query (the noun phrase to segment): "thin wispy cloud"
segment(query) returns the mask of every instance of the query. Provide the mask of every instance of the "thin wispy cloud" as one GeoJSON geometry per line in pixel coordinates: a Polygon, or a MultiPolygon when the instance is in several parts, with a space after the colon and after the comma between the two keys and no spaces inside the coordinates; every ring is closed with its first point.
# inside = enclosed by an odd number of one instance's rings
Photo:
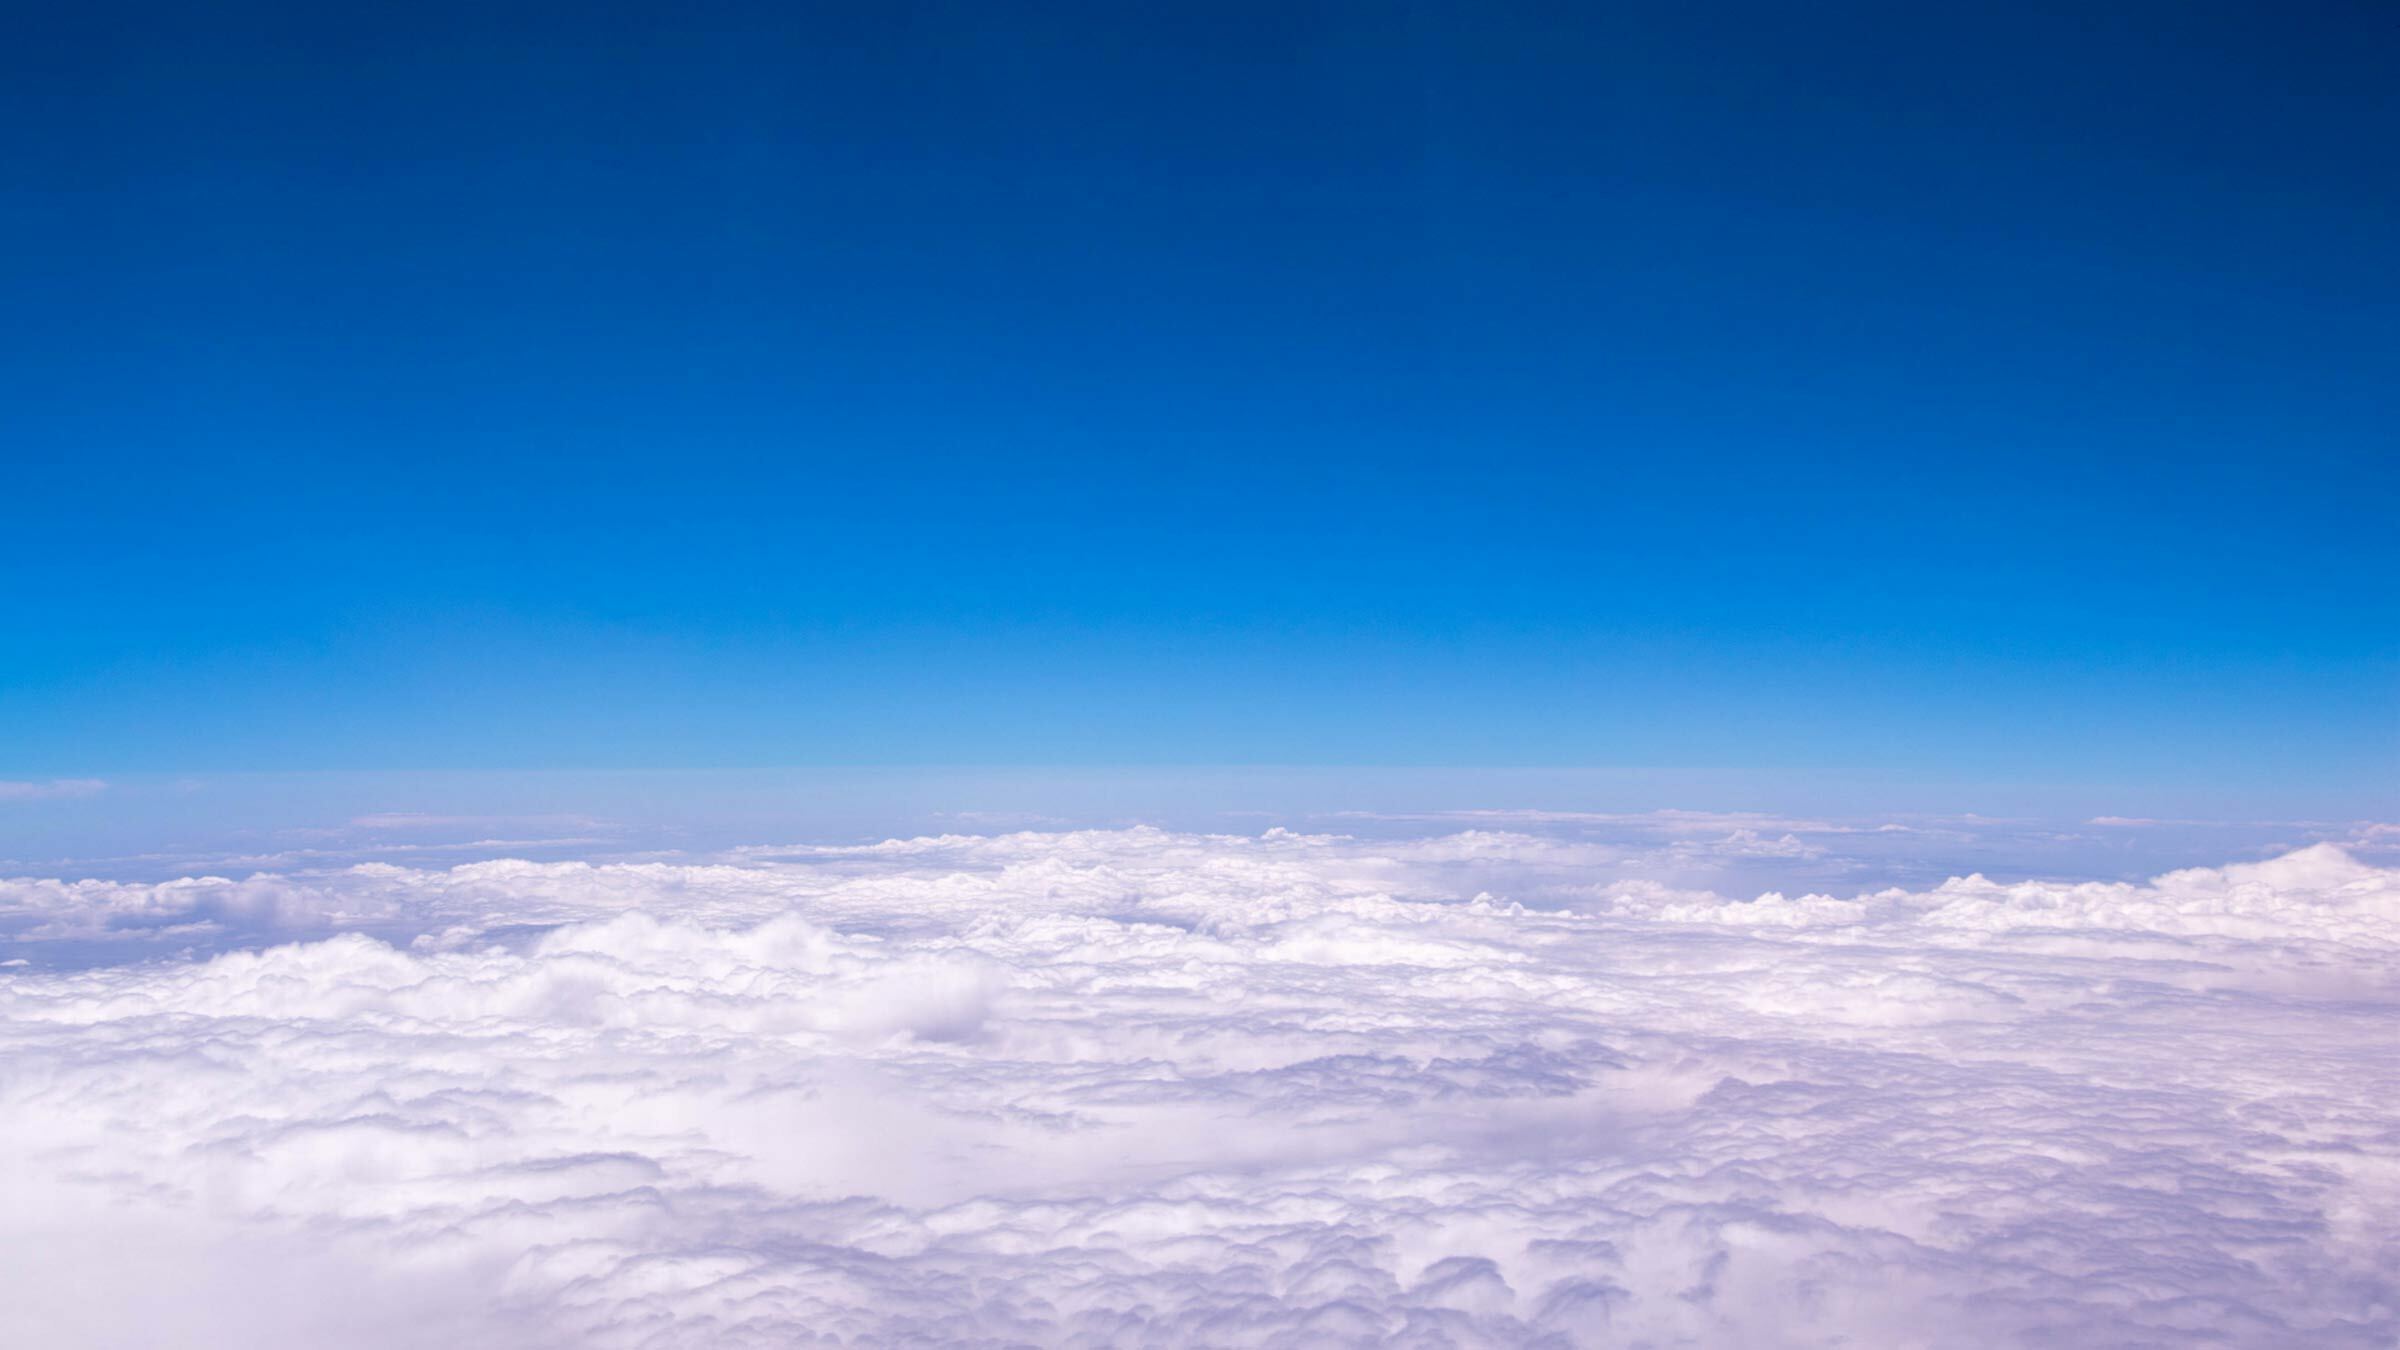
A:
{"type": "Polygon", "coordinates": [[[22,802],[93,797],[105,792],[109,786],[105,780],[92,778],[41,780],[0,780],[0,804],[22,802]]]}
{"type": "Polygon", "coordinates": [[[608,823],[587,816],[562,813],[538,814],[448,814],[405,811],[368,812],[352,817],[349,823],[354,828],[379,831],[483,829],[533,826],[590,830],[602,828],[608,823]]]}

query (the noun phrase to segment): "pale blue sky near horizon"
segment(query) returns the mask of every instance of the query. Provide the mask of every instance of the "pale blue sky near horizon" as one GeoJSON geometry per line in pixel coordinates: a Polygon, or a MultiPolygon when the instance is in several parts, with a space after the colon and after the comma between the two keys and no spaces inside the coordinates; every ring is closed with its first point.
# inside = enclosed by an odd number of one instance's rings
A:
{"type": "Polygon", "coordinates": [[[1851,892],[1981,872],[2001,878],[2145,878],[2177,867],[2238,862],[2331,842],[2369,861],[2400,861],[2400,803],[2347,801],[2341,794],[2260,793],[2237,783],[2194,783],[2179,791],[2109,783],[2006,782],[1746,770],[1205,766],[1165,767],[830,766],[804,769],[282,772],[0,782],[0,876],[76,876],[147,882],[195,874],[324,873],[367,862],[435,869],[500,857],[539,861],[772,860],[756,846],[838,846],[931,835],[1144,827],[1252,837],[1275,829],[1370,838],[1471,834],[1566,836],[1624,850],[1623,863],[1646,877],[1746,895],[1768,890],[1851,892]]]}
{"type": "MultiPolygon", "coordinates": [[[[2400,814],[2400,196],[2396,23],[2372,7],[2142,4],[2055,15],[2024,6],[764,6],[420,6],[380,13],[134,3],[52,9],[0,54],[0,134],[17,169],[0,189],[0,369],[0,781],[108,780],[104,793],[0,793],[0,844],[113,811],[172,832],[159,783],[341,771],[361,813],[491,774],[901,766],[930,784],[960,765],[1066,774],[1195,764],[1340,766],[1351,799],[1422,772],[1516,766],[1520,806],[1648,795],[1652,806],[2119,812],[2349,819],[2400,814]]],[[[217,797],[308,829],[305,787],[217,797]]]]}

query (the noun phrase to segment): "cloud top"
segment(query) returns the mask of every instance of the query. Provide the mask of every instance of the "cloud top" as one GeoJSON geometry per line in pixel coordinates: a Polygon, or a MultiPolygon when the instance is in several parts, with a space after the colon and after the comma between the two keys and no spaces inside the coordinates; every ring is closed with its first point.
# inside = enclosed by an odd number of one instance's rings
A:
{"type": "MultiPolygon", "coordinates": [[[[1587,843],[1481,828],[1406,840],[1107,831],[944,836],[849,849],[761,850],[707,863],[486,863],[135,883],[0,882],[0,928],[18,965],[0,969],[0,1167],[22,1183],[0,1237],[25,1257],[0,1276],[0,1324],[31,1343],[707,1346],[807,1343],[1620,1345],[2388,1345],[2400,1332],[2399,875],[2330,846],[2135,882],[1951,880],[1923,888],[1733,899],[1671,879],[1603,878],[1587,843]]],[[[1724,828],[1744,847],[1780,843],[1773,824],[1724,828]]]]}

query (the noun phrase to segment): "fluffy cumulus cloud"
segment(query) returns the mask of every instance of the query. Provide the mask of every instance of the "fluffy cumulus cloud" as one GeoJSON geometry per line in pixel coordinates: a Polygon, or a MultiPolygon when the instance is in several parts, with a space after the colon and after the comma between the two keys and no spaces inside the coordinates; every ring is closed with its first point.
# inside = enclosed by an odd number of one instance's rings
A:
{"type": "MultiPolygon", "coordinates": [[[[1068,831],[736,852],[708,862],[484,863],[136,883],[0,882],[0,1340],[25,1345],[735,1347],[819,1344],[1613,1346],[2394,1345],[2400,1327],[2400,875],[2331,845],[2139,882],[1991,882],[1740,897],[1626,874],[1609,848],[1482,824],[1418,839],[1068,831]]],[[[1773,857],[1807,852],[1787,828],[1738,824],[1732,845],[1773,857]]]]}

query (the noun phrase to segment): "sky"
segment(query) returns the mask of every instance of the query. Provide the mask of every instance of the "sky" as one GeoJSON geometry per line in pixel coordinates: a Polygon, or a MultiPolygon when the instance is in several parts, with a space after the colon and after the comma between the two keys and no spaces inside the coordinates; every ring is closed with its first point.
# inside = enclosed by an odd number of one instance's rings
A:
{"type": "Polygon", "coordinates": [[[1951,792],[2036,782],[2145,800],[2209,784],[2256,812],[2389,813],[2400,756],[2400,329],[2395,18],[2376,5],[1081,6],[184,6],[94,4],[24,15],[0,60],[1,304],[0,778],[24,784],[238,773],[731,770],[841,764],[1514,766],[1882,777],[1951,792]]]}
{"type": "Polygon", "coordinates": [[[2400,1346],[2400,350],[2400,10],[2373,4],[452,4],[94,4],[13,15],[0,54],[0,1214],[0,1343],[97,1350],[716,1350],[842,1344],[1555,1349],[2400,1346]]]}

